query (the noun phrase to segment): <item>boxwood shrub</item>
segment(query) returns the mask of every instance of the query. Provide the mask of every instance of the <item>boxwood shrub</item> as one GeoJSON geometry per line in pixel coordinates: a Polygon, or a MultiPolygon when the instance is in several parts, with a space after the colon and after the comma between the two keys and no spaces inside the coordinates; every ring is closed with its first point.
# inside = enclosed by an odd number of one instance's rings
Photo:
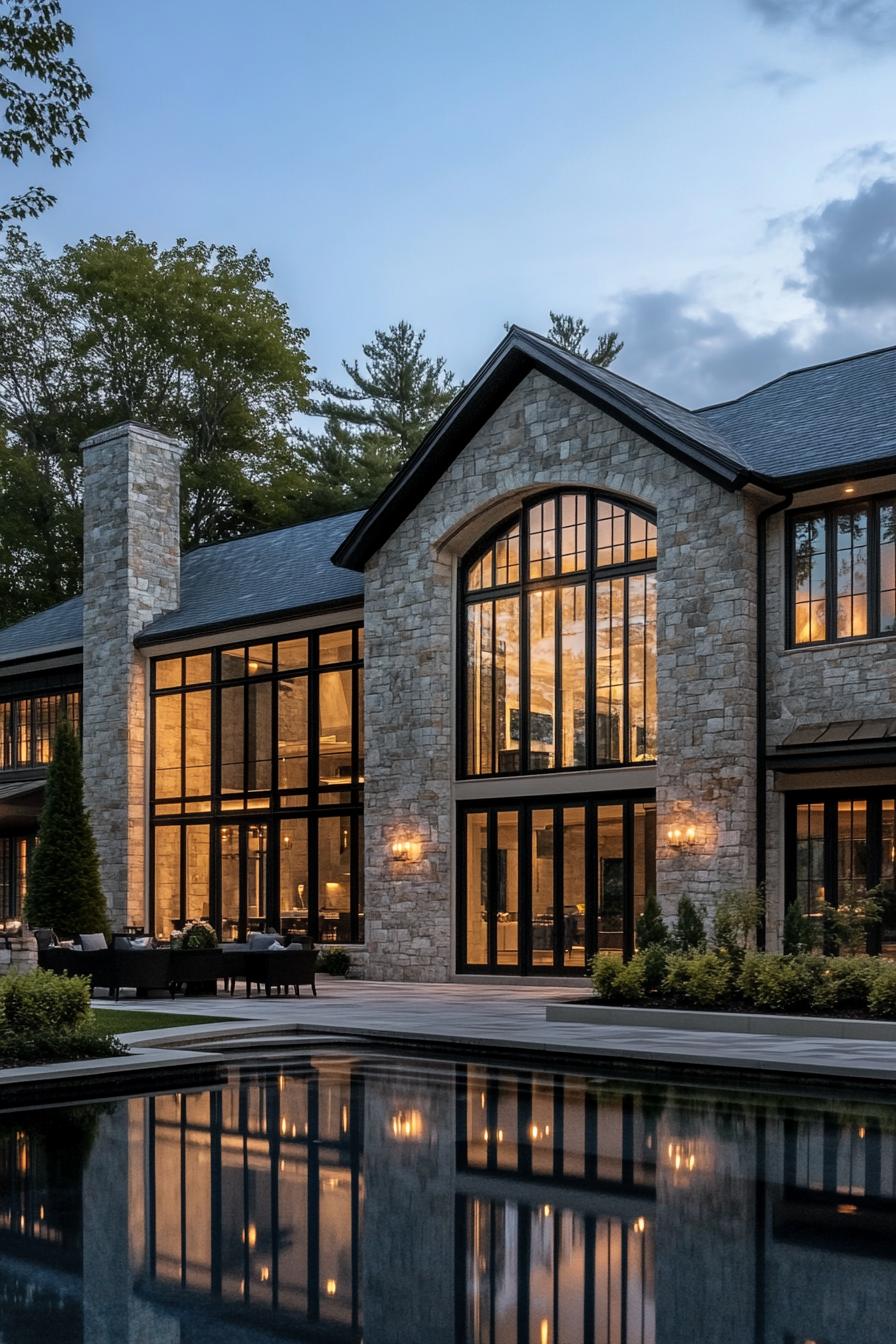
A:
{"type": "Polygon", "coordinates": [[[90,1006],[90,987],[87,978],[62,976],[46,970],[39,969],[22,974],[12,974],[0,979],[0,1067],[32,1063],[97,1058],[123,1054],[126,1050],[110,1032],[99,1027],[90,1006]]]}
{"type": "Polygon", "coordinates": [[[673,1006],[796,1014],[838,1015],[854,1013],[896,1018],[896,964],[869,956],[827,957],[811,953],[779,954],[754,952],[735,958],[723,951],[677,953],[652,945],[624,964],[616,958],[596,957],[591,964],[591,975],[595,998],[607,1003],[673,1006]]]}

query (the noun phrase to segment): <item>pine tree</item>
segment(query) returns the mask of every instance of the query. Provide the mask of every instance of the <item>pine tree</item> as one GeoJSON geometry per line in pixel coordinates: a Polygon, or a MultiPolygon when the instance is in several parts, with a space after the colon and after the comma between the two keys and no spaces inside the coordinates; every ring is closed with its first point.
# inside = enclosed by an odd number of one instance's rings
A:
{"type": "Polygon", "coordinates": [[[67,719],[61,719],[55,736],[53,759],[49,768],[44,806],[41,815],[37,841],[31,862],[24,916],[31,927],[51,927],[62,937],[102,931],[109,934],[108,913],[100,882],[98,855],[89,816],[84,807],[80,744],[75,731],[67,719]]]}
{"type": "Polygon", "coordinates": [[[315,384],[316,397],[310,412],[325,419],[324,433],[301,435],[303,461],[315,507],[347,509],[371,503],[423,439],[427,431],[459,391],[443,357],[430,358],[423,353],[426,331],[416,331],[408,321],[401,321],[384,331],[376,330],[373,340],[361,346],[365,363],[342,361],[350,384],[344,387],[324,378],[315,384]]]}
{"type": "Polygon", "coordinates": [[[637,948],[642,951],[650,946],[664,946],[668,940],[668,933],[656,895],[652,891],[647,894],[643,910],[636,921],[636,940],[637,948]]]}
{"type": "Polygon", "coordinates": [[[548,339],[562,348],[599,367],[608,367],[623,349],[624,342],[619,339],[618,332],[611,330],[598,336],[595,346],[590,350],[582,345],[590,330],[583,319],[560,313],[549,311],[551,326],[547,334],[548,339]]]}
{"type": "Polygon", "coordinates": [[[683,895],[679,901],[677,908],[676,924],[672,932],[672,941],[676,950],[682,952],[697,952],[705,950],[707,941],[703,919],[697,907],[688,895],[683,895]]]}

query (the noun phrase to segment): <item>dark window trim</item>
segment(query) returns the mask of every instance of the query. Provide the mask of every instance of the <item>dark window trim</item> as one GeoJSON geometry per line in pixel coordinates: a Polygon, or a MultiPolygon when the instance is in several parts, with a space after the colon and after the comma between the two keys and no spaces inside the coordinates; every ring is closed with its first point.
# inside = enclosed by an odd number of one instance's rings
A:
{"type": "MultiPolygon", "coordinates": [[[[184,826],[209,826],[209,913],[220,933],[221,899],[219,836],[222,826],[266,825],[268,829],[265,905],[266,921],[280,924],[279,820],[304,819],[308,824],[309,935],[317,940],[317,822],[321,817],[342,816],[349,817],[352,866],[349,897],[350,941],[359,942],[363,937],[362,876],[356,863],[361,852],[364,790],[358,708],[363,695],[363,620],[357,619],[324,627],[283,631],[264,637],[153,657],[150,669],[149,791],[150,835],[148,920],[155,925],[155,840],[157,827],[180,827],[180,918],[186,917],[184,826]],[[156,702],[172,696],[184,697],[195,692],[209,692],[211,724],[210,793],[186,794],[185,715],[181,712],[181,794],[159,798],[156,793],[156,702]],[[319,735],[319,678],[322,673],[351,671],[353,777],[341,788],[329,788],[320,784],[319,735]],[[308,678],[308,780],[305,788],[279,787],[278,724],[278,683],[298,677],[308,678]],[[270,788],[249,788],[247,687],[254,685],[270,686],[271,771],[270,788]],[[240,688],[243,708],[243,792],[224,792],[221,786],[221,700],[224,689],[240,688]],[[272,670],[224,680],[221,676],[221,656],[227,650],[273,644],[272,670]],[[338,661],[320,662],[319,643],[323,635],[351,632],[352,657],[338,661]],[[308,658],[305,668],[279,668],[279,643],[302,638],[308,640],[308,658]],[[185,682],[186,658],[205,655],[211,656],[211,681],[185,682]],[[180,660],[181,684],[171,687],[157,687],[157,667],[162,662],[180,660]],[[267,806],[248,807],[252,800],[266,799],[267,806]],[[202,810],[186,811],[189,804],[202,804],[202,810]],[[177,812],[159,812],[159,807],[177,807],[177,812]]],[[[241,891],[240,932],[245,935],[245,891],[241,891]]]]}
{"type": "Polygon", "coordinates": [[[77,725],[79,738],[83,731],[83,686],[70,684],[25,691],[18,694],[0,694],[0,706],[8,705],[10,714],[11,761],[6,765],[2,764],[2,743],[0,743],[0,769],[3,773],[46,768],[52,759],[52,737],[47,761],[37,760],[37,748],[38,744],[36,703],[45,699],[77,697],[77,725]],[[28,761],[18,761],[18,745],[20,705],[25,702],[29,704],[28,743],[28,761]]]}
{"type": "MultiPolygon", "coordinates": [[[[459,565],[456,633],[457,715],[456,769],[459,780],[478,780],[561,775],[581,771],[655,766],[655,760],[633,761],[627,759],[629,747],[628,638],[629,584],[625,584],[622,627],[624,674],[623,722],[621,728],[624,752],[622,761],[598,761],[593,647],[596,634],[595,588],[596,582],[657,572],[657,558],[597,566],[595,557],[597,503],[606,501],[657,526],[656,512],[614,493],[583,486],[559,485],[526,497],[478,540],[459,565]],[[529,761],[530,747],[528,723],[529,640],[523,637],[528,628],[528,595],[533,591],[577,585],[585,586],[585,763],[532,768],[529,761]],[[470,606],[515,597],[519,600],[520,643],[519,660],[521,726],[519,771],[472,772],[468,767],[467,611],[470,606]],[[582,569],[534,579],[528,578],[528,529],[526,525],[529,509],[551,499],[558,501],[554,535],[559,539],[561,530],[559,502],[564,496],[585,495],[587,502],[585,547],[587,564],[582,569]],[[513,583],[467,591],[467,577],[471,569],[493,546],[497,539],[519,521],[519,579],[513,583]]],[[[555,705],[556,741],[555,757],[560,755],[561,706],[555,705]]],[[[555,630],[556,658],[561,658],[558,626],[555,630]]],[[[629,527],[626,519],[626,547],[629,543],[629,527]]],[[[492,677],[493,699],[496,679],[492,677]]]]}
{"type": "Polygon", "coordinates": [[[823,883],[826,903],[836,906],[839,900],[837,853],[837,806],[839,802],[865,801],[868,806],[866,813],[869,864],[867,878],[868,887],[872,888],[880,881],[881,837],[881,804],[884,799],[896,798],[896,782],[892,785],[857,786],[845,788],[796,790],[785,795],[785,828],[784,843],[785,865],[785,909],[795,900],[798,894],[796,885],[797,809],[800,805],[815,804],[824,806],[824,826],[823,843],[824,865],[823,883]]]}
{"type": "Polygon", "coordinates": [[[466,799],[456,804],[457,899],[455,905],[456,973],[470,975],[582,978],[597,948],[597,912],[595,870],[598,807],[622,806],[624,881],[623,933],[623,959],[628,960],[634,951],[633,864],[634,807],[640,803],[656,804],[655,789],[640,789],[617,793],[576,792],[562,795],[539,794],[501,799],[466,799]],[[497,813],[514,812],[517,817],[519,886],[517,898],[519,936],[516,965],[499,965],[493,937],[494,921],[489,920],[486,964],[470,964],[467,958],[467,863],[466,848],[468,816],[485,813],[487,830],[487,880],[490,893],[497,888],[497,813]],[[585,966],[563,966],[562,925],[555,915],[562,904],[562,890],[557,881],[559,862],[556,851],[557,820],[563,807],[584,809],[585,841],[585,966]],[[542,810],[552,810],[555,830],[555,881],[554,966],[533,966],[531,958],[531,813],[542,810]]]}
{"type": "Polygon", "coordinates": [[[880,507],[889,503],[896,504],[896,491],[889,489],[858,497],[850,496],[812,506],[802,506],[787,513],[785,568],[786,613],[785,629],[786,648],[796,650],[816,649],[839,644],[854,644],[882,638],[896,638],[896,631],[880,631],[880,507]],[[869,512],[867,571],[867,601],[868,629],[865,635],[837,635],[836,559],[837,555],[835,520],[837,513],[849,508],[867,507],[869,512]],[[826,552],[825,639],[800,643],[796,641],[795,619],[796,595],[795,566],[795,528],[801,520],[819,516],[825,519],[825,542],[826,552]]]}

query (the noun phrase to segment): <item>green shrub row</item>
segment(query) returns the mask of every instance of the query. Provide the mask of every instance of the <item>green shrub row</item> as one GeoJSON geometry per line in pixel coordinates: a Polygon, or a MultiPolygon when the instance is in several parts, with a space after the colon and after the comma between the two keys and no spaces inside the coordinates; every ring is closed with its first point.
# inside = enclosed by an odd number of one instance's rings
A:
{"type": "Polygon", "coordinates": [[[49,971],[39,969],[25,974],[12,974],[0,979],[0,1067],[29,1063],[104,1057],[124,1053],[124,1049],[113,1035],[99,1027],[90,1006],[90,986],[87,978],[61,976],[49,971]]]}
{"type": "Polygon", "coordinates": [[[778,954],[751,952],[740,958],[722,950],[671,953],[657,944],[638,952],[627,964],[610,957],[595,957],[590,972],[596,998],[606,1003],[649,1005],[658,1001],[675,1006],[709,1009],[755,1010],[786,1013],[832,1015],[857,1012],[883,1018],[896,1018],[896,963],[865,955],[828,957],[812,954],[778,954]]]}

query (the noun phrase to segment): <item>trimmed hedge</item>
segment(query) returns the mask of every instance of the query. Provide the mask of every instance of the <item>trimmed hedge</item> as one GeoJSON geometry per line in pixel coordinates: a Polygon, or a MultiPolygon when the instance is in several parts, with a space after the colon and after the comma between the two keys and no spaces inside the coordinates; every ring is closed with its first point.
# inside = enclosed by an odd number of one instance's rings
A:
{"type": "Polygon", "coordinates": [[[38,969],[24,974],[12,974],[0,979],[0,1068],[19,1064],[108,1057],[125,1053],[125,1049],[113,1034],[99,1026],[90,1007],[90,986],[87,978],[61,976],[47,970],[38,969]]]}
{"type": "Polygon", "coordinates": [[[637,953],[627,964],[608,957],[595,957],[590,968],[595,997],[605,1003],[715,1009],[830,1016],[854,1014],[896,1019],[896,964],[869,956],[827,957],[803,953],[795,954],[749,953],[741,960],[724,950],[671,953],[655,945],[637,953]]]}

